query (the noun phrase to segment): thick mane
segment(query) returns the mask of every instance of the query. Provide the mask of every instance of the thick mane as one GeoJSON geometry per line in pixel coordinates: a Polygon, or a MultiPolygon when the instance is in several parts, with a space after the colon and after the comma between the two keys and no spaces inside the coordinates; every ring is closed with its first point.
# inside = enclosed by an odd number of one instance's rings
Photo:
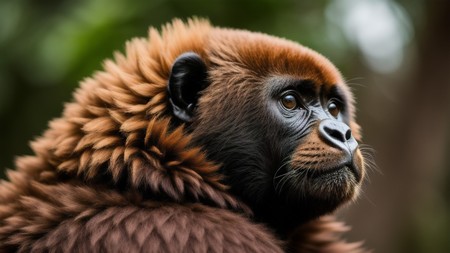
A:
{"type": "MultiPolygon", "coordinates": [[[[90,180],[109,173],[114,183],[120,182],[126,174],[129,179],[127,183],[137,189],[150,180],[147,170],[148,164],[156,168],[178,168],[182,171],[186,168],[191,168],[194,177],[201,177],[218,187],[222,187],[214,173],[216,166],[206,161],[199,148],[186,149],[190,138],[181,128],[171,130],[167,106],[167,83],[172,63],[179,54],[186,51],[196,51],[200,54],[210,27],[205,21],[193,20],[186,25],[178,20],[163,28],[161,37],[154,28],[149,30],[149,40],[135,39],[127,44],[125,57],[117,52],[114,61],[108,60],[104,63],[105,71],[99,72],[82,82],[81,87],[75,94],[75,101],[66,105],[63,117],[50,123],[50,130],[45,133],[43,138],[36,141],[32,147],[38,155],[47,151],[52,165],[62,172],[83,177],[90,180]],[[52,139],[50,147],[41,139],[52,139]],[[165,157],[168,153],[176,157],[165,157]]],[[[156,190],[154,185],[146,185],[156,190]]]]}
{"type": "Polygon", "coordinates": [[[190,137],[182,125],[177,127],[171,121],[168,108],[167,84],[172,64],[179,54],[190,50],[204,56],[208,35],[212,28],[206,20],[193,19],[184,24],[180,19],[162,28],[161,36],[154,28],[149,29],[149,39],[134,39],[127,43],[125,55],[116,52],[114,61],[108,60],[104,62],[104,70],[83,81],[74,96],[74,100],[66,105],[62,117],[51,121],[44,135],[30,144],[35,155],[17,158],[16,170],[7,172],[10,182],[3,181],[0,185],[0,240],[26,245],[27,240],[43,234],[55,224],[69,217],[76,217],[87,210],[123,201],[125,197],[109,190],[148,194],[153,198],[171,199],[176,202],[196,202],[206,200],[209,205],[248,211],[247,207],[225,192],[226,186],[221,183],[221,177],[217,172],[219,166],[207,160],[201,148],[190,145],[190,137]],[[110,193],[110,198],[92,198],[102,186],[110,193]],[[62,192],[70,193],[79,196],[56,198],[62,192]],[[36,211],[36,204],[46,207],[36,211]]]}

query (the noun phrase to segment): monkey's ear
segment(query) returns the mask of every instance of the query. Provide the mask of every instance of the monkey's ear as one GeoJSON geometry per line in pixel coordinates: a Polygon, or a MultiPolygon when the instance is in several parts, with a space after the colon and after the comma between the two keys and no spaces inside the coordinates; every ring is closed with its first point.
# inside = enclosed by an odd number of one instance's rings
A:
{"type": "Polygon", "coordinates": [[[189,123],[192,119],[195,107],[196,107],[200,91],[207,87],[207,68],[204,62],[198,54],[192,52],[182,53],[176,60],[174,64],[173,64],[168,85],[168,91],[174,115],[181,120],[189,123]]]}

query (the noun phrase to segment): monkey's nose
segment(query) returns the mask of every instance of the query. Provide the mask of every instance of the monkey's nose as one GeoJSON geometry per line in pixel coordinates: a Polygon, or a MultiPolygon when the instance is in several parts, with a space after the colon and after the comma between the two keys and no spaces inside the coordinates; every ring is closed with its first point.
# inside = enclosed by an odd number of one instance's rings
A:
{"type": "Polygon", "coordinates": [[[350,129],[347,125],[342,122],[336,120],[330,119],[325,119],[320,122],[319,127],[319,134],[325,141],[334,146],[350,153],[350,156],[354,152],[358,145],[352,134],[350,129]]]}

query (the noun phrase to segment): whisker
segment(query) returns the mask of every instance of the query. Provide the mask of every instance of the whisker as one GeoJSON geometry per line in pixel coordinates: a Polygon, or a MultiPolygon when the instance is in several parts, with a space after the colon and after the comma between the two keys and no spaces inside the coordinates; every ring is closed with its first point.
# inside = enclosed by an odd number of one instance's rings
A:
{"type": "Polygon", "coordinates": [[[375,202],[372,201],[368,195],[364,190],[365,189],[360,188],[359,190],[360,192],[360,196],[367,200],[373,207],[377,207],[376,203],[375,205],[375,202]]]}
{"type": "Polygon", "coordinates": [[[281,170],[282,169],[288,164],[290,163],[290,160],[287,161],[283,163],[282,164],[277,170],[274,175],[274,179],[275,179],[283,175],[285,174],[279,175],[277,177],[277,175],[281,170]]]}
{"type": "Polygon", "coordinates": [[[376,152],[373,148],[366,144],[360,144],[359,148],[364,159],[364,164],[366,168],[370,171],[375,171],[381,175],[383,175],[382,171],[380,170],[376,164],[375,159],[375,154],[376,152]]]}
{"type": "Polygon", "coordinates": [[[354,81],[364,80],[364,78],[362,77],[354,77],[356,78],[351,78],[347,80],[346,79],[346,84],[350,86],[357,86],[365,88],[368,86],[360,83],[355,83],[354,81]]]}
{"type": "Polygon", "coordinates": [[[280,193],[281,193],[283,188],[287,181],[288,181],[294,176],[295,172],[294,170],[287,172],[285,175],[279,182],[275,187],[275,190],[279,192],[280,193]],[[279,185],[279,189],[278,187],[279,185]]]}

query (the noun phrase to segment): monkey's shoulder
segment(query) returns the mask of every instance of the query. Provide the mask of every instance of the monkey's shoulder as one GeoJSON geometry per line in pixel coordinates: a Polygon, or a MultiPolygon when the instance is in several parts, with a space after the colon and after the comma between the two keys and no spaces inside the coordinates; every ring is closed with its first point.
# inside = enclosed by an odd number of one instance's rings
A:
{"type": "Polygon", "coordinates": [[[266,228],[261,225],[253,223],[248,219],[238,214],[224,209],[214,208],[199,204],[180,205],[176,204],[170,204],[152,208],[133,206],[109,207],[86,219],[72,219],[63,222],[48,234],[36,241],[32,247],[34,251],[42,252],[50,250],[85,252],[282,252],[281,244],[266,228]]]}

